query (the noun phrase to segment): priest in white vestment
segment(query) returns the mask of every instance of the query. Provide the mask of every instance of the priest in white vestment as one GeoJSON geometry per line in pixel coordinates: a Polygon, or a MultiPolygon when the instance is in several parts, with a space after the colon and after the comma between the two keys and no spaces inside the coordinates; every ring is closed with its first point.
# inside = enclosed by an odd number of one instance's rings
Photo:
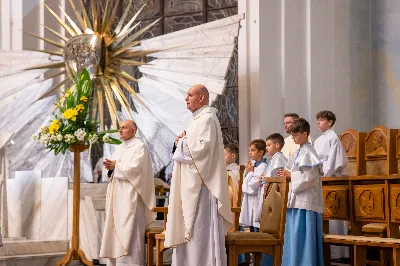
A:
{"type": "MultiPolygon", "coordinates": [[[[319,129],[322,131],[322,135],[315,140],[314,147],[320,160],[323,164],[323,176],[348,176],[347,166],[348,164],[348,159],[340,140],[334,130],[331,128],[334,124],[336,120],[335,114],[330,111],[321,111],[316,116],[319,129]]],[[[329,233],[339,235],[348,235],[348,221],[330,221],[330,226],[329,233]]],[[[349,258],[349,250],[347,247],[331,246],[331,259],[349,258]]]]}
{"type": "Polygon", "coordinates": [[[165,247],[174,247],[172,261],[172,266],[227,266],[227,258],[225,246],[225,236],[232,227],[232,218],[230,204],[228,184],[226,177],[226,167],[224,157],[224,150],[221,129],[216,113],[216,109],[208,106],[209,96],[207,88],[202,85],[196,85],[189,89],[186,99],[187,107],[193,114],[193,118],[189,123],[188,128],[175,140],[176,147],[173,158],[174,163],[167,223],[165,235],[165,247]]]}
{"type": "Polygon", "coordinates": [[[151,161],[148,149],[141,140],[135,137],[137,126],[132,120],[127,120],[122,123],[119,131],[121,140],[124,142],[117,147],[111,158],[104,161],[105,168],[109,170],[109,174],[112,174],[108,184],[106,202],[106,218],[104,232],[101,245],[100,254],[100,258],[109,258],[107,266],[145,266],[145,230],[148,224],[155,219],[156,215],[151,211],[155,206],[155,189],[151,161]]]}
{"type": "MultiPolygon", "coordinates": [[[[295,143],[291,135],[288,135],[284,140],[284,145],[281,151],[285,157],[289,160],[292,159],[293,156],[300,147],[299,145],[295,143]]],[[[288,113],[284,115],[284,127],[285,131],[289,134],[289,128],[292,124],[294,120],[299,118],[299,115],[295,113],[288,113]]],[[[313,141],[311,136],[309,136],[308,139],[309,143],[313,144],[313,141]]]]}

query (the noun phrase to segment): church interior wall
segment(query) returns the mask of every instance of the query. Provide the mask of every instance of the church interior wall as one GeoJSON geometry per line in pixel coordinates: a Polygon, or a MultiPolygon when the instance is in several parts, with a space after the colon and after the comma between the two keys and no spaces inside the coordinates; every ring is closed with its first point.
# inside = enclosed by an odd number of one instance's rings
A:
{"type": "MultiPolygon", "coordinates": [[[[247,156],[248,144],[252,139],[265,138],[270,134],[276,132],[286,134],[283,129],[283,114],[293,111],[311,122],[311,135],[315,138],[321,135],[316,124],[315,114],[319,111],[327,109],[333,111],[337,117],[335,129],[338,134],[349,127],[361,131],[369,131],[374,125],[383,124],[390,127],[396,127],[394,120],[382,112],[388,109],[383,99],[393,99],[385,91],[383,84],[375,88],[373,80],[377,76],[373,72],[375,64],[373,45],[374,32],[371,32],[372,1],[367,0],[345,1],[320,1],[306,0],[302,1],[286,0],[278,1],[244,0],[239,2],[239,13],[247,13],[239,39],[239,142],[243,163],[247,156]]],[[[379,1],[399,5],[393,1],[379,1]]]]}

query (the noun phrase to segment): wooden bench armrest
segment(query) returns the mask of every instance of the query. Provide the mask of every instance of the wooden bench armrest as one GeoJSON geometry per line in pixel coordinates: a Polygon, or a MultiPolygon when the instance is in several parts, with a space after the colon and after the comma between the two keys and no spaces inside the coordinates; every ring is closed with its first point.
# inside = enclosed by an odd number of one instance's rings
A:
{"type": "Polygon", "coordinates": [[[231,207],[231,212],[234,213],[240,213],[241,211],[241,207],[231,207]]]}
{"type": "Polygon", "coordinates": [[[265,180],[265,182],[270,183],[284,183],[289,182],[291,181],[291,177],[281,176],[277,177],[267,177],[263,180],[265,180]]]}
{"type": "Polygon", "coordinates": [[[335,235],[325,234],[324,237],[324,242],[328,243],[337,244],[353,245],[366,246],[371,246],[391,248],[400,248],[400,239],[391,238],[371,237],[363,236],[341,235],[335,235]]]}
{"type": "Polygon", "coordinates": [[[168,213],[168,207],[155,207],[151,210],[153,210],[153,212],[157,212],[168,213]]]}

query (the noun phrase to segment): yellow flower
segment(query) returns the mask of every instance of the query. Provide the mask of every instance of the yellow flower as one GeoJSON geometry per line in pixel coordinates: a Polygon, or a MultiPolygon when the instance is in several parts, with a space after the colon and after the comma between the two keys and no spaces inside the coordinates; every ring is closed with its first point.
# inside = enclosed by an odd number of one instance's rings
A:
{"type": "Polygon", "coordinates": [[[85,108],[84,108],[83,104],[80,104],[76,106],[76,110],[80,112],[83,112],[85,108]]]}
{"type": "Polygon", "coordinates": [[[87,102],[88,100],[89,99],[85,96],[82,96],[80,99],[80,101],[87,102]]]}
{"type": "Polygon", "coordinates": [[[58,133],[60,126],[59,121],[57,120],[53,120],[52,124],[49,127],[49,132],[50,134],[57,133],[58,133]]]}
{"type": "Polygon", "coordinates": [[[63,114],[64,118],[69,120],[69,119],[73,121],[76,121],[76,116],[78,115],[78,111],[76,109],[72,109],[70,108],[66,110],[63,114]]]}

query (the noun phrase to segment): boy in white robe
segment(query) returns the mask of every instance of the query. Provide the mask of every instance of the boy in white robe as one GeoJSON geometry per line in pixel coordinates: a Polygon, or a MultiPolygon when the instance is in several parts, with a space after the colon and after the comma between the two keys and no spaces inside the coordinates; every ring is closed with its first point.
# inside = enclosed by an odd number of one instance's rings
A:
{"type": "MultiPolygon", "coordinates": [[[[322,131],[322,135],[316,139],[314,146],[319,158],[323,164],[323,176],[344,176],[348,175],[347,169],[348,159],[340,140],[332,128],[336,121],[336,117],[334,113],[330,111],[320,111],[316,116],[318,127],[322,131]]],[[[348,235],[348,221],[330,221],[330,226],[329,233],[331,234],[348,235]]],[[[331,246],[331,259],[349,258],[349,247],[331,246]]]]}
{"type": "Polygon", "coordinates": [[[232,143],[230,143],[224,146],[224,156],[226,164],[229,188],[231,202],[231,206],[234,207],[238,206],[238,201],[239,173],[240,167],[237,163],[239,151],[238,146],[232,143]]]}
{"type": "Polygon", "coordinates": [[[247,162],[246,167],[246,175],[243,181],[242,188],[242,203],[240,216],[239,220],[239,224],[250,227],[250,232],[258,232],[259,230],[260,223],[255,221],[255,216],[257,205],[258,196],[262,188],[262,186],[259,181],[266,171],[268,166],[267,159],[263,158],[266,152],[266,144],[264,140],[260,139],[256,139],[251,142],[249,148],[249,153],[251,160],[255,161],[254,165],[249,161],[247,162]]]}
{"type": "Polygon", "coordinates": [[[308,141],[308,137],[310,130],[310,125],[305,119],[299,118],[290,126],[289,130],[294,140],[300,147],[289,161],[283,170],[277,171],[280,176],[292,177],[289,187],[283,250],[282,265],[287,266],[319,266],[323,265],[323,241],[322,218],[323,210],[322,187],[321,176],[322,174],[321,163],[315,151],[312,146],[308,141]]]}
{"type": "MultiPolygon", "coordinates": [[[[263,158],[266,152],[266,144],[264,140],[260,139],[256,139],[251,142],[249,148],[250,160],[255,161],[254,165],[249,161],[247,162],[246,167],[246,174],[243,181],[242,188],[242,197],[241,212],[239,218],[239,231],[243,231],[245,226],[249,227],[251,232],[259,232],[260,223],[255,221],[255,216],[257,205],[258,196],[262,188],[262,186],[259,180],[267,170],[268,164],[267,160],[263,158]]],[[[239,265],[245,262],[245,254],[240,254],[238,259],[239,265]]]]}
{"type": "Polygon", "coordinates": [[[267,153],[271,158],[266,171],[263,176],[260,176],[259,182],[264,186],[259,191],[256,209],[255,216],[255,220],[259,225],[261,221],[262,204],[264,193],[264,189],[267,184],[263,183],[263,178],[268,177],[278,176],[278,170],[283,169],[288,161],[286,157],[282,153],[281,151],[284,146],[284,140],[283,136],[278,133],[270,134],[266,139],[266,149],[267,153]]]}
{"type": "Polygon", "coordinates": [[[120,137],[123,143],[117,147],[111,158],[104,161],[104,167],[112,173],[107,189],[106,204],[106,215],[105,226],[100,251],[100,258],[108,258],[107,266],[145,266],[145,243],[144,238],[145,230],[148,224],[155,219],[156,215],[151,211],[155,206],[155,191],[154,180],[150,156],[147,148],[142,141],[135,137],[137,129],[136,124],[130,120],[126,120],[121,124],[120,131],[120,137]]]}
{"type": "MultiPolygon", "coordinates": [[[[291,135],[290,135],[284,139],[285,144],[284,145],[281,152],[282,152],[285,157],[289,160],[291,159],[294,153],[298,150],[300,146],[299,145],[295,143],[291,135]]],[[[291,124],[292,124],[294,120],[299,118],[299,115],[295,113],[288,113],[284,115],[284,126],[285,132],[289,134],[289,128],[291,124]]],[[[310,137],[309,135],[308,140],[313,145],[313,141],[311,135],[310,137]]]]}
{"type": "MultiPolygon", "coordinates": [[[[261,191],[259,190],[254,219],[256,223],[261,224],[261,219],[262,205],[265,187],[267,184],[263,182],[264,177],[269,177],[278,176],[278,170],[282,169],[286,166],[287,161],[286,157],[282,154],[281,150],[284,145],[284,139],[282,135],[278,133],[270,134],[266,139],[266,149],[267,153],[271,158],[266,171],[263,176],[260,176],[259,181],[262,185],[261,191]]],[[[271,255],[263,254],[261,262],[261,266],[273,266],[273,259],[271,255]]]]}
{"type": "Polygon", "coordinates": [[[222,134],[219,122],[216,115],[217,109],[208,106],[209,96],[207,88],[203,85],[196,85],[189,89],[186,99],[187,107],[193,114],[193,118],[189,123],[187,130],[178,136],[175,143],[176,147],[173,157],[174,163],[165,236],[165,247],[174,247],[172,259],[172,266],[202,266],[207,265],[212,266],[227,265],[227,258],[225,246],[225,237],[227,233],[233,226],[229,196],[228,184],[226,176],[226,166],[224,158],[222,134]]]}

